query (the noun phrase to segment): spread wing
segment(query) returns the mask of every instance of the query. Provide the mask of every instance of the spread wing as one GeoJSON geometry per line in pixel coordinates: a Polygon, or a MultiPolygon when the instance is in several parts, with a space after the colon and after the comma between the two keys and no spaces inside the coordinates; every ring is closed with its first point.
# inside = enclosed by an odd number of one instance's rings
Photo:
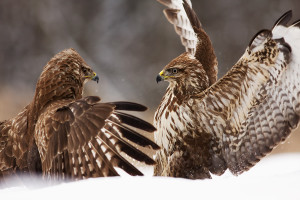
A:
{"type": "Polygon", "coordinates": [[[291,16],[291,10],[280,18],[276,23],[272,31],[264,30],[258,33],[251,42],[245,53],[232,69],[220,80],[200,95],[194,98],[194,104],[199,112],[197,119],[201,127],[201,131],[208,133],[212,133],[213,139],[211,143],[212,165],[211,171],[216,171],[219,166],[228,167],[235,175],[247,170],[273,149],[277,144],[284,140],[297,125],[299,121],[300,109],[300,82],[299,78],[300,74],[300,36],[299,21],[288,27],[287,23],[291,16]]]}
{"type": "Polygon", "coordinates": [[[199,60],[207,74],[211,86],[217,80],[218,66],[217,59],[210,39],[202,27],[201,23],[199,19],[193,9],[190,0],[157,0],[169,8],[164,9],[164,13],[169,22],[174,25],[176,33],[180,36],[182,44],[186,47],[186,52],[188,52],[195,57],[195,58],[199,60]]]}
{"type": "Polygon", "coordinates": [[[138,104],[126,102],[104,103],[99,103],[99,98],[90,96],[74,102],[63,101],[55,103],[46,109],[40,116],[36,128],[37,132],[35,134],[36,142],[41,156],[43,173],[49,177],[59,179],[69,177],[76,179],[104,176],[117,176],[118,174],[114,167],[121,168],[131,175],[142,175],[142,173],[126,160],[120,153],[124,153],[137,160],[149,164],[155,163],[151,158],[139,150],[124,139],[125,138],[141,146],[151,146],[154,150],[159,148],[156,144],[127,126],[127,125],[150,132],[155,131],[152,125],[135,117],[118,111],[119,110],[127,110],[142,111],[146,108],[138,104]]]}
{"type": "MultiPolygon", "coordinates": [[[[188,52],[194,55],[196,51],[196,47],[198,40],[196,35],[192,27],[188,17],[184,9],[182,0],[158,0],[160,3],[168,7],[163,11],[166,17],[171,24],[173,24],[176,32],[180,37],[182,43],[186,49],[186,52],[188,52]]],[[[191,4],[190,0],[188,0],[189,5],[192,5],[191,4]]]]}
{"type": "Polygon", "coordinates": [[[22,171],[27,171],[27,162],[26,158],[27,158],[28,145],[30,138],[27,134],[27,107],[25,107],[23,111],[18,114],[15,118],[2,122],[0,122],[0,178],[6,175],[10,175],[14,173],[16,169],[22,171]]]}

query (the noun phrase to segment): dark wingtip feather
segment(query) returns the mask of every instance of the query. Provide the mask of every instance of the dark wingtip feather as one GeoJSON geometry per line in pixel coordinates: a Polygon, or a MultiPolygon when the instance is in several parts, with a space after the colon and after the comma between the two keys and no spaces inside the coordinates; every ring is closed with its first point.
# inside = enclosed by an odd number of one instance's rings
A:
{"type": "Polygon", "coordinates": [[[102,99],[100,97],[96,96],[88,96],[82,99],[87,102],[89,104],[94,104],[100,101],[102,99]]]}
{"type": "Polygon", "coordinates": [[[155,150],[161,149],[160,148],[156,143],[142,135],[137,132],[126,127],[121,125],[122,124],[116,124],[120,130],[120,131],[122,134],[122,136],[131,141],[139,145],[144,147],[149,146],[150,146],[155,150]]]}
{"type": "Polygon", "coordinates": [[[251,50],[257,46],[258,46],[258,44],[264,41],[267,37],[271,37],[272,36],[272,32],[270,30],[264,29],[255,34],[249,43],[249,45],[248,45],[250,49],[251,50]],[[257,45],[254,44],[254,41],[256,41],[257,45]],[[261,41],[258,41],[259,40],[261,41]]]}
{"type": "Polygon", "coordinates": [[[149,165],[152,165],[157,163],[150,157],[137,148],[132,145],[128,142],[122,138],[120,136],[116,130],[112,126],[106,131],[109,131],[117,140],[117,142],[115,144],[118,150],[126,154],[134,159],[138,161],[143,162],[149,165]]]}
{"type": "Polygon", "coordinates": [[[291,25],[294,26],[300,28],[300,20],[298,20],[296,21],[291,25]]]}
{"type": "Polygon", "coordinates": [[[121,151],[125,153],[129,156],[133,158],[138,161],[146,163],[148,165],[153,165],[157,163],[151,158],[147,155],[141,151],[132,146],[127,143],[124,143],[126,144],[121,147],[121,151]]]}
{"type": "Polygon", "coordinates": [[[292,10],[290,10],[288,11],[281,16],[275,23],[273,27],[274,29],[274,27],[279,25],[286,26],[287,26],[287,23],[291,20],[292,16],[292,10]]]}
{"type": "Polygon", "coordinates": [[[109,102],[109,104],[111,104],[115,106],[115,110],[119,110],[134,111],[146,111],[148,108],[145,106],[137,103],[131,102],[119,101],[117,102],[109,102]]]}
{"type": "Polygon", "coordinates": [[[151,124],[150,123],[143,120],[134,116],[127,114],[119,112],[115,112],[115,113],[122,123],[126,124],[131,126],[148,132],[152,132],[156,131],[156,128],[151,124]]]}
{"type": "Polygon", "coordinates": [[[129,174],[133,176],[144,176],[144,174],[135,167],[129,163],[129,162],[125,160],[121,160],[118,164],[117,166],[122,169],[129,174]]]}

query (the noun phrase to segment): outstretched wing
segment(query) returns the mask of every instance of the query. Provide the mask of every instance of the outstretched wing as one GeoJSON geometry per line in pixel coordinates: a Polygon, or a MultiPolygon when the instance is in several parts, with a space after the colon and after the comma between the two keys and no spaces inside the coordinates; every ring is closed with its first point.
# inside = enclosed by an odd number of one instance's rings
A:
{"type": "Polygon", "coordinates": [[[194,55],[197,60],[199,60],[203,67],[208,77],[209,81],[209,85],[211,85],[217,81],[218,65],[217,59],[210,39],[209,37],[204,30],[201,25],[201,23],[195,12],[192,8],[190,4],[185,0],[183,0],[183,6],[188,17],[192,27],[197,37],[197,41],[196,50],[194,55]]]}
{"type": "Polygon", "coordinates": [[[276,23],[272,31],[264,30],[258,33],[251,42],[245,53],[233,68],[221,79],[215,84],[200,95],[194,98],[194,105],[199,110],[198,121],[201,126],[201,131],[212,134],[214,138],[211,143],[212,163],[212,167],[211,171],[217,171],[218,167],[223,166],[228,167],[234,174],[238,174],[249,169],[276,146],[280,142],[284,140],[297,125],[299,121],[300,109],[300,31],[298,22],[288,27],[286,25],[291,16],[291,10],[280,18],[276,23]]]}
{"type": "Polygon", "coordinates": [[[218,66],[217,59],[211,42],[209,37],[204,30],[199,19],[193,9],[190,0],[157,0],[161,3],[167,6],[169,8],[164,9],[164,13],[169,22],[174,25],[176,33],[180,36],[182,44],[186,47],[186,52],[188,52],[195,57],[195,58],[199,60],[207,74],[209,80],[210,86],[217,81],[218,66]]]}
{"type": "Polygon", "coordinates": [[[131,175],[142,175],[142,173],[126,160],[120,153],[122,152],[139,161],[145,162],[147,165],[156,163],[148,156],[129,143],[124,138],[142,146],[150,146],[155,149],[159,148],[156,144],[127,126],[128,125],[150,132],[155,130],[152,125],[140,119],[116,110],[129,110],[142,111],[147,108],[138,104],[125,102],[105,103],[99,103],[100,98],[91,96],[71,103],[64,101],[53,104],[44,112],[40,116],[37,124],[35,136],[38,148],[41,156],[43,171],[44,174],[50,177],[59,179],[69,177],[76,179],[104,176],[117,176],[118,174],[114,167],[121,168],[131,175]]]}
{"type": "MultiPolygon", "coordinates": [[[[196,46],[198,41],[197,37],[193,29],[186,13],[183,7],[183,1],[181,0],[158,0],[160,3],[168,7],[163,11],[166,17],[171,24],[173,24],[176,32],[180,37],[182,43],[186,49],[186,53],[187,51],[193,55],[195,55],[196,50],[196,46]]],[[[189,5],[191,6],[191,4],[190,0],[188,0],[189,5]]]]}

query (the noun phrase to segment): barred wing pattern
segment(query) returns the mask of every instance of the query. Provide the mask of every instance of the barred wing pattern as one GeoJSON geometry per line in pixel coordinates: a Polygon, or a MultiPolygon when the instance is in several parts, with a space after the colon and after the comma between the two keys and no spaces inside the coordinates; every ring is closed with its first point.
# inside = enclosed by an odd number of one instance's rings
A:
{"type": "Polygon", "coordinates": [[[258,33],[242,57],[234,67],[221,79],[214,85],[199,96],[194,98],[193,105],[200,111],[197,119],[202,131],[207,133],[211,133],[215,139],[210,142],[213,168],[218,168],[220,164],[226,164],[233,174],[239,174],[249,169],[276,146],[279,142],[284,141],[291,131],[297,127],[299,121],[300,109],[300,42],[300,36],[299,21],[290,26],[285,25],[291,17],[291,12],[289,11],[279,19],[272,31],[264,30],[258,33]],[[221,159],[214,159],[223,157],[225,162],[221,159]]]}
{"type": "MultiPolygon", "coordinates": [[[[188,52],[193,55],[195,55],[197,42],[198,42],[197,36],[193,29],[188,17],[184,9],[182,0],[158,0],[160,3],[168,7],[163,11],[166,17],[171,24],[173,24],[176,32],[180,37],[182,43],[186,50],[186,52],[188,52]]],[[[188,4],[192,7],[190,0],[188,0],[188,4]]]]}
{"type": "Polygon", "coordinates": [[[0,185],[2,177],[8,176],[15,173],[15,170],[22,171],[27,171],[27,154],[28,148],[29,138],[27,134],[27,106],[14,118],[6,121],[0,122],[0,185]]]}
{"type": "MultiPolygon", "coordinates": [[[[154,124],[157,129],[155,133],[155,140],[162,148],[156,155],[157,164],[154,170],[154,175],[161,176],[170,176],[197,179],[211,178],[211,174],[222,175],[226,169],[237,175],[249,169],[289,135],[291,130],[295,129],[299,122],[300,94],[300,37],[299,20],[290,26],[286,25],[293,16],[290,10],[277,20],[272,30],[262,30],[253,38],[244,54],[240,59],[226,75],[215,83],[208,83],[209,75],[202,62],[188,53],[184,53],[171,61],[159,74],[156,79],[158,82],[164,80],[170,83],[164,96],[155,114],[154,124]]],[[[196,24],[197,18],[191,7],[184,2],[184,8],[192,24],[196,24]]]]}
{"type": "Polygon", "coordinates": [[[123,169],[131,175],[143,175],[140,171],[125,159],[125,155],[147,164],[155,164],[154,160],[138,149],[136,145],[157,149],[160,147],[137,131],[137,129],[147,132],[152,132],[156,129],[148,122],[120,111],[146,111],[146,106],[130,102],[119,102],[101,103],[99,97],[91,96],[82,98],[83,86],[88,80],[99,81],[99,77],[74,49],[66,49],[55,55],[45,66],[37,82],[34,97],[31,103],[14,118],[0,123],[0,184],[5,183],[7,177],[21,172],[39,175],[51,180],[74,180],[92,177],[111,176],[118,176],[115,166],[123,169]]]}
{"type": "Polygon", "coordinates": [[[120,167],[128,173],[132,175],[142,175],[142,173],[126,160],[119,152],[123,152],[137,160],[149,164],[155,163],[151,158],[126,141],[124,137],[142,146],[151,146],[154,150],[159,147],[150,140],[126,126],[130,125],[143,130],[150,132],[154,130],[152,125],[142,120],[127,114],[116,111],[123,109],[137,111],[143,111],[147,108],[138,104],[126,102],[104,103],[99,103],[99,97],[90,96],[72,103],[62,102],[57,102],[51,105],[46,112],[41,114],[39,120],[41,123],[37,124],[37,131],[35,135],[37,144],[41,157],[43,173],[52,179],[62,179],[66,177],[77,179],[93,177],[110,176],[117,176],[118,174],[114,167],[120,167]]]}

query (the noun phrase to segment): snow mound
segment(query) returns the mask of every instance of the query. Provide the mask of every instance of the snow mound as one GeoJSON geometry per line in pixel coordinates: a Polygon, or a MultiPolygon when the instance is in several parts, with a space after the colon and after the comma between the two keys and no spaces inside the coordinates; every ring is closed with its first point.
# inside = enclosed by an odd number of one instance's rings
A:
{"type": "Polygon", "coordinates": [[[51,186],[46,186],[39,180],[28,180],[28,186],[20,185],[0,190],[1,199],[61,199],[65,198],[70,199],[88,199],[86,198],[101,199],[105,198],[114,199],[184,199],[190,198],[197,199],[262,199],[300,199],[300,153],[283,154],[270,156],[264,159],[249,171],[237,177],[234,176],[227,172],[221,177],[215,176],[210,180],[189,180],[180,178],[152,177],[152,168],[146,167],[139,169],[145,173],[145,177],[132,177],[123,173],[121,177],[103,178],[97,178],[67,183],[51,186]]]}

